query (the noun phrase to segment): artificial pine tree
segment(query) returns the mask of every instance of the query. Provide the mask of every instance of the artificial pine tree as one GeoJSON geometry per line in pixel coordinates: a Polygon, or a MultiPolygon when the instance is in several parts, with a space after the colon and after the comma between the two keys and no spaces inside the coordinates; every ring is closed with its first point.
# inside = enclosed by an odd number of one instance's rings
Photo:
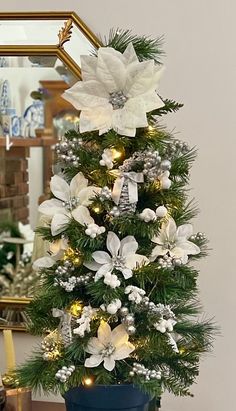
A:
{"type": "Polygon", "coordinates": [[[129,31],[113,32],[104,46],[91,56],[81,57],[83,79],[66,92],[64,97],[80,111],[80,132],[68,131],[64,139],[55,146],[61,173],[52,177],[51,184],[52,198],[39,206],[40,212],[51,216],[51,225],[37,230],[51,245],[50,255],[36,261],[34,266],[40,271],[43,282],[28,310],[32,322],[31,333],[43,335],[42,346],[36,350],[33,357],[17,371],[21,384],[46,391],[63,392],[80,385],[94,385],[134,384],[158,399],[165,389],[177,395],[191,395],[189,389],[199,373],[199,357],[211,348],[215,327],[209,320],[199,320],[200,308],[197,297],[197,270],[192,266],[195,260],[205,256],[207,248],[207,238],[201,233],[194,234],[190,222],[197,212],[192,202],[187,200],[187,188],[190,167],[197,153],[185,143],[175,139],[160,123],[160,116],[179,109],[182,105],[158,96],[157,88],[161,72],[161,55],[160,40],[133,36],[129,31]]]}

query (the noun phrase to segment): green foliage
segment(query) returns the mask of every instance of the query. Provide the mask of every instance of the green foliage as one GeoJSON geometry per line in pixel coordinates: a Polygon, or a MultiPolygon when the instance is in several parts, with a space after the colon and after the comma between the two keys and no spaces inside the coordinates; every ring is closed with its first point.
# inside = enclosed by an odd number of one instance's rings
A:
{"type": "Polygon", "coordinates": [[[137,36],[132,34],[131,30],[111,29],[108,38],[104,37],[106,38],[101,42],[106,46],[115,48],[119,52],[123,53],[128,45],[132,42],[132,43],[140,61],[154,59],[157,64],[161,64],[160,58],[165,54],[162,48],[163,42],[163,36],[156,39],[151,38],[146,36],[137,36]]]}
{"type": "Polygon", "coordinates": [[[183,104],[173,101],[175,100],[167,99],[162,99],[165,105],[164,106],[159,108],[159,109],[154,110],[151,112],[151,116],[157,115],[158,116],[162,116],[169,113],[174,113],[178,111],[179,109],[183,107],[183,104]]]}

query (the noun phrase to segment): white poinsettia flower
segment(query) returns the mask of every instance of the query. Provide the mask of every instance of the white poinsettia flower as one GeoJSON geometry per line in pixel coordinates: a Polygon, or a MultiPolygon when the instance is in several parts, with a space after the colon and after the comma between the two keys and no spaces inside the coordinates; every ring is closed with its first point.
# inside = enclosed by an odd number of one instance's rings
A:
{"type": "Polygon", "coordinates": [[[120,241],[117,235],[113,232],[108,232],[106,245],[108,250],[110,254],[104,251],[95,251],[92,255],[94,262],[91,263],[87,262],[83,264],[90,269],[97,272],[95,276],[95,282],[115,269],[122,272],[125,279],[132,277],[132,270],[139,266],[150,263],[149,262],[148,258],[143,255],[135,254],[138,248],[138,244],[133,236],[128,236],[120,241]]]}
{"type": "Polygon", "coordinates": [[[155,236],[152,240],[156,245],[152,251],[151,255],[150,260],[153,261],[159,256],[163,256],[167,254],[174,258],[181,260],[182,264],[186,264],[188,260],[188,255],[194,255],[199,254],[201,250],[197,245],[192,242],[188,240],[193,234],[193,226],[190,224],[186,224],[182,225],[177,228],[176,224],[173,218],[170,217],[168,220],[161,225],[161,228],[158,236],[155,236]]]}
{"type": "Polygon", "coordinates": [[[79,81],[63,94],[63,97],[71,103],[76,109],[81,110],[80,119],[80,132],[99,130],[100,135],[111,129],[122,135],[134,137],[136,132],[136,128],[148,126],[146,113],[164,106],[163,102],[157,94],[156,90],[158,85],[162,70],[155,64],[154,60],[139,62],[132,43],[130,43],[123,54],[110,47],[101,47],[99,48],[97,57],[91,56],[81,56],[81,64],[83,81],[79,81]]]}
{"type": "Polygon", "coordinates": [[[119,325],[115,328],[112,331],[110,327],[105,321],[102,321],[98,329],[98,337],[94,337],[90,339],[86,348],[85,347],[85,351],[91,355],[85,362],[85,366],[90,368],[99,366],[103,361],[105,370],[112,371],[115,367],[115,361],[122,360],[128,357],[135,349],[134,345],[129,342],[129,336],[123,324],[119,325]]]}
{"type": "Polygon", "coordinates": [[[82,173],[78,173],[71,179],[70,185],[61,177],[57,175],[53,176],[50,183],[50,187],[51,191],[56,198],[44,201],[39,207],[39,211],[44,214],[52,217],[51,228],[52,235],[54,236],[62,232],[72,217],[78,222],[83,225],[93,224],[95,220],[91,217],[87,207],[96,193],[100,192],[100,188],[93,186],[88,186],[88,181],[82,173]]]}
{"type": "Polygon", "coordinates": [[[52,267],[57,261],[62,259],[64,255],[64,254],[68,247],[68,243],[66,239],[62,238],[50,244],[49,249],[49,255],[44,257],[42,257],[34,261],[33,266],[33,267],[36,271],[41,269],[48,268],[52,267]]]}

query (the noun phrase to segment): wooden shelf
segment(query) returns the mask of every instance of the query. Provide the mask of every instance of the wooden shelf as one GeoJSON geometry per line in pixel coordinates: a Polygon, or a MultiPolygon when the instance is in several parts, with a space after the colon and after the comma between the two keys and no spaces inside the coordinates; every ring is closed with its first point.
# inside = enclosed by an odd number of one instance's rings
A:
{"type": "MultiPolygon", "coordinates": [[[[56,144],[57,140],[53,138],[49,137],[37,138],[29,138],[17,137],[19,138],[10,137],[10,142],[13,143],[13,144],[10,149],[14,147],[31,147],[50,146],[56,144]]],[[[0,137],[0,147],[5,147],[6,145],[6,138],[1,136],[0,137]]]]}

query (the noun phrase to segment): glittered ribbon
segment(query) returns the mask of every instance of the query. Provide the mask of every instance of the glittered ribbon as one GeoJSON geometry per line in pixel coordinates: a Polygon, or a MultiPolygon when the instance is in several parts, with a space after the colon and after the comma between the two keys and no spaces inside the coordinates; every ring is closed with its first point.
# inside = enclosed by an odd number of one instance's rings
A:
{"type": "Polygon", "coordinates": [[[127,182],[128,184],[128,190],[129,202],[132,204],[137,202],[138,200],[138,183],[140,183],[144,182],[144,178],[143,173],[131,172],[123,172],[115,181],[112,194],[112,198],[116,205],[120,204],[119,203],[122,190],[124,183],[127,182]]]}
{"type": "Polygon", "coordinates": [[[65,346],[70,344],[72,340],[71,322],[71,318],[72,318],[71,314],[59,309],[55,308],[52,309],[52,314],[56,319],[56,317],[60,318],[60,321],[58,329],[59,329],[63,342],[65,346]]]}

